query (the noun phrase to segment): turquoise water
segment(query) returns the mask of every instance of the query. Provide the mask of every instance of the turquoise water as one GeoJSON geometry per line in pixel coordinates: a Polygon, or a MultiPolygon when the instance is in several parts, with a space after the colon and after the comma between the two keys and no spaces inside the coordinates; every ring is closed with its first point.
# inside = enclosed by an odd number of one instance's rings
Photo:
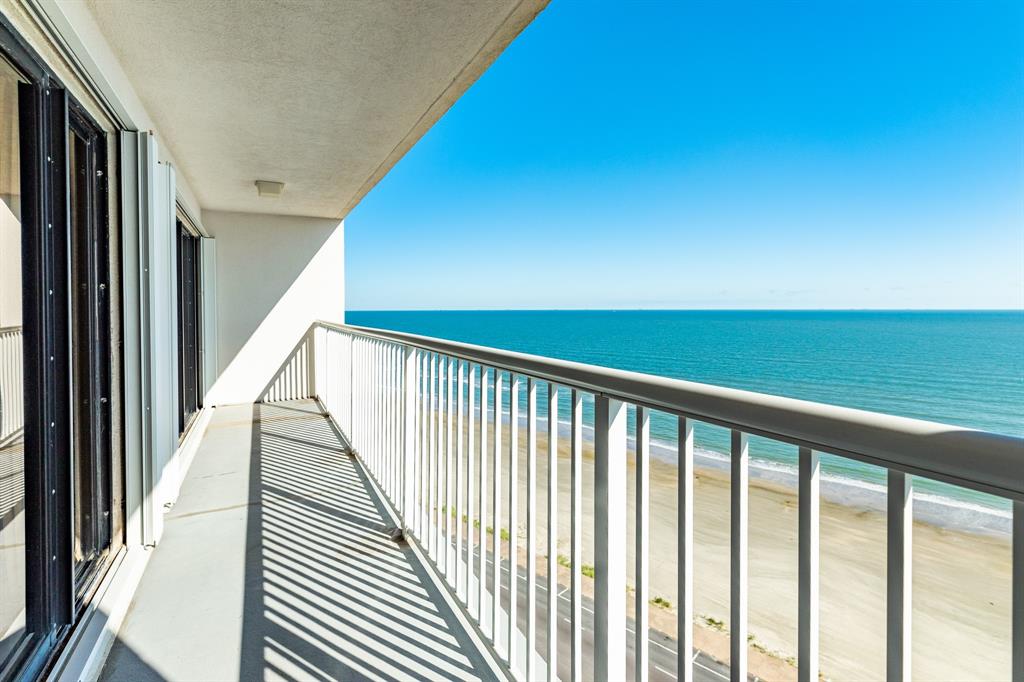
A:
{"type": "MultiPolygon", "coordinates": [[[[722,311],[441,311],[383,312],[348,311],[348,323],[403,331],[647,373],[947,423],[1024,437],[1024,312],[722,311]]],[[[1008,525],[1007,505],[1000,499],[917,478],[918,513],[952,525],[1002,530],[1008,525]]],[[[825,494],[870,507],[880,506],[884,471],[845,458],[824,458],[825,494]]],[[[760,476],[792,482],[796,453],[792,447],[756,438],[751,439],[751,455],[760,476]]],[[[697,442],[704,465],[723,466],[728,446],[726,431],[710,427],[697,429],[697,442]]],[[[674,459],[675,421],[666,415],[652,417],[652,439],[661,443],[654,453],[669,460],[674,459]]]]}

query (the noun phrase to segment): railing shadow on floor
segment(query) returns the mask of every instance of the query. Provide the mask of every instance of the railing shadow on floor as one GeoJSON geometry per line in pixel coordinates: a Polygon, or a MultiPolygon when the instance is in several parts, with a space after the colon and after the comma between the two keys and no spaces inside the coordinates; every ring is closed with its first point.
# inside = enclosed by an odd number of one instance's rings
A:
{"type": "Polygon", "coordinates": [[[265,403],[287,401],[315,397],[315,384],[313,356],[313,349],[315,325],[311,325],[302,335],[259,395],[258,402],[265,403]]]}
{"type": "Polygon", "coordinates": [[[411,550],[389,539],[390,518],[359,463],[350,454],[347,442],[315,401],[295,404],[258,403],[253,405],[245,595],[240,680],[256,680],[271,676],[328,679],[392,679],[396,678],[475,679],[488,675],[486,665],[411,550]]]}

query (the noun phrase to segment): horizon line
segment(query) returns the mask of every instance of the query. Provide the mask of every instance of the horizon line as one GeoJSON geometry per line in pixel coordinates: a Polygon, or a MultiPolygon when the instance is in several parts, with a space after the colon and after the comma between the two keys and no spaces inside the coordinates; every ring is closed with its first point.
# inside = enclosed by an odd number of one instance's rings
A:
{"type": "Polygon", "coordinates": [[[1024,313],[1024,307],[1018,308],[867,308],[753,308],[749,307],[689,308],[637,307],[603,308],[524,308],[511,307],[507,308],[370,308],[346,309],[345,313],[374,312],[894,312],[929,312],[933,313],[966,312],[991,312],[1024,313]]]}

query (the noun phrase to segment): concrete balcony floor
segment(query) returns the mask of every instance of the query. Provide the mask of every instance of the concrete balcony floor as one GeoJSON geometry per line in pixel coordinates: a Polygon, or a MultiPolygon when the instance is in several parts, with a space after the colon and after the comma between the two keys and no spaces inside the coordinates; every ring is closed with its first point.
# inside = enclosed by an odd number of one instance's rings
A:
{"type": "Polygon", "coordinates": [[[215,412],[173,509],[165,517],[164,536],[154,552],[100,678],[107,681],[313,679],[492,679],[493,672],[413,550],[390,540],[386,532],[392,521],[361,467],[348,455],[342,439],[314,401],[295,402],[222,407],[215,412]]]}

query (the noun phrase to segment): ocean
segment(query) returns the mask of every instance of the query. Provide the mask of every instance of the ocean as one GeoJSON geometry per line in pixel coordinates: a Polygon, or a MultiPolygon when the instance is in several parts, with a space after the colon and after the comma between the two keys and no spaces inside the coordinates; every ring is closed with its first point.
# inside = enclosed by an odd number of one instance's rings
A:
{"type": "MultiPolygon", "coordinates": [[[[940,422],[1024,437],[1024,311],[701,311],[603,310],[599,311],[348,311],[347,323],[401,331],[688,380],[940,422]]],[[[915,477],[915,518],[942,525],[987,533],[1009,533],[1011,512],[1005,499],[915,477]]],[[[822,495],[836,502],[883,510],[885,470],[844,458],[822,456],[822,495]]],[[[750,441],[751,475],[796,486],[796,448],[752,436],[750,441]]],[[[729,436],[724,429],[700,424],[694,433],[697,465],[726,468],[729,436]]],[[[675,419],[656,413],[651,421],[652,455],[671,462],[675,460],[675,419]]]]}

